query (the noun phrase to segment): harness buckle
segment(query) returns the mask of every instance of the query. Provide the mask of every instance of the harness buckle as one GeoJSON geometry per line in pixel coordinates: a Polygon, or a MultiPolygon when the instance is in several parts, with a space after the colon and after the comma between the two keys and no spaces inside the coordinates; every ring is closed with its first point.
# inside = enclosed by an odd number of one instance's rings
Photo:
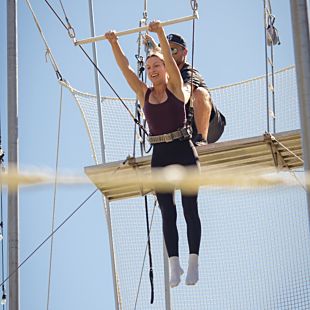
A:
{"type": "Polygon", "coordinates": [[[169,142],[173,141],[173,137],[171,133],[167,133],[169,134],[164,134],[163,137],[165,143],[169,143],[169,142]]]}
{"type": "Polygon", "coordinates": [[[188,140],[192,138],[192,127],[188,125],[186,126],[185,126],[178,130],[181,132],[181,136],[180,138],[181,142],[183,140],[188,140]]]}

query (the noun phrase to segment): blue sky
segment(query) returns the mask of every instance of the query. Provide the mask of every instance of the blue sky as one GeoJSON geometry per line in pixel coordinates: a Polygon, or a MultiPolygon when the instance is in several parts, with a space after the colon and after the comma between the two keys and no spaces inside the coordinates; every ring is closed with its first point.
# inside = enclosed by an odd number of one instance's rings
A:
{"type": "MultiPolygon", "coordinates": [[[[108,241],[101,196],[98,192],[55,236],[51,300],[51,309],[113,309],[114,304],[108,241]]],[[[199,1],[199,19],[196,23],[195,65],[204,76],[209,87],[228,84],[265,74],[263,12],[263,0],[214,1],[199,1]]],[[[51,65],[45,61],[44,47],[25,1],[19,0],[18,6],[19,50],[19,156],[21,168],[54,169],[55,165],[60,88],[51,65]]],[[[95,93],[93,68],[78,48],[74,46],[64,29],[43,1],[32,1],[32,5],[63,76],[74,87],[82,91],[95,93]]],[[[53,191],[51,186],[24,188],[20,189],[20,257],[21,261],[50,233],[53,191]]],[[[71,171],[83,173],[83,168],[93,164],[87,136],[79,111],[71,96],[66,91],[63,102],[60,148],[60,171],[71,171]]],[[[49,246],[45,245],[20,269],[21,285],[21,309],[42,309],[46,306],[49,246]]],[[[101,34],[110,29],[123,30],[137,27],[143,13],[144,0],[116,1],[94,1],[96,33],[101,34]]],[[[288,0],[273,0],[272,5],[273,13],[276,17],[276,26],[280,32],[281,45],[275,48],[275,67],[281,68],[294,63],[290,10],[288,0]]],[[[4,152],[8,154],[7,145],[6,102],[7,98],[6,65],[6,1],[0,1],[0,69],[1,73],[0,88],[2,139],[4,152]]],[[[59,187],[57,196],[56,225],[69,214],[94,190],[94,186],[59,187]]],[[[134,97],[118,70],[107,42],[99,42],[98,47],[99,65],[105,75],[122,97],[134,97]]],[[[191,14],[190,1],[168,0],[148,1],[148,20],[159,19],[163,21],[191,14]]],[[[88,1],[63,1],[64,7],[78,39],[89,37],[88,1]]],[[[119,39],[133,67],[137,66],[134,56],[137,52],[136,34],[119,39]]],[[[191,22],[167,27],[166,32],[177,32],[183,34],[187,41],[191,40],[191,22]]],[[[101,80],[102,95],[112,95],[111,89],[101,80]]],[[[62,18],[59,1],[50,1],[62,18]]],[[[86,50],[91,53],[89,45],[86,50]]]]}

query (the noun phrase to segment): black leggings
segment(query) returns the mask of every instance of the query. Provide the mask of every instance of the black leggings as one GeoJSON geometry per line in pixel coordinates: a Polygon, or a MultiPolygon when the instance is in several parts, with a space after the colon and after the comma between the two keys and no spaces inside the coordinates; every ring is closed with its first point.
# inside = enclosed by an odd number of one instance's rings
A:
{"type": "MultiPolygon", "coordinates": [[[[185,141],[175,140],[169,143],[163,143],[155,144],[154,146],[151,164],[152,168],[169,166],[167,165],[177,164],[185,166],[196,166],[199,170],[199,161],[196,149],[190,140],[185,141]]],[[[166,246],[169,257],[175,256],[179,256],[178,239],[178,232],[176,223],[177,217],[176,207],[174,197],[174,192],[166,193],[161,193],[157,192],[156,194],[162,215],[163,228],[163,232],[166,246]]],[[[199,250],[201,237],[201,225],[198,212],[197,197],[197,193],[192,195],[186,195],[182,193],[182,201],[183,211],[187,226],[187,235],[190,254],[199,254],[199,250]]]]}

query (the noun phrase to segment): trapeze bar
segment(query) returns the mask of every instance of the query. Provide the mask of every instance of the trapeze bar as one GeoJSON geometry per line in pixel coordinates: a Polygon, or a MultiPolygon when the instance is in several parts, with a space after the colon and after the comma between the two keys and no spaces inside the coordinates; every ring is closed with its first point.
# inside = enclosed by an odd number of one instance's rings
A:
{"type": "MultiPolygon", "coordinates": [[[[189,16],[187,16],[171,20],[166,21],[159,23],[163,26],[165,26],[179,23],[189,21],[194,19],[198,19],[199,17],[197,12],[194,13],[196,14],[189,16]]],[[[81,45],[89,43],[95,42],[106,39],[105,35],[101,35],[101,36],[94,37],[86,39],[80,40],[74,40],[74,44],[77,45],[81,45]]],[[[148,28],[147,24],[146,26],[139,27],[123,31],[117,32],[116,33],[117,36],[123,36],[129,34],[130,34],[148,30],[148,28]]]]}

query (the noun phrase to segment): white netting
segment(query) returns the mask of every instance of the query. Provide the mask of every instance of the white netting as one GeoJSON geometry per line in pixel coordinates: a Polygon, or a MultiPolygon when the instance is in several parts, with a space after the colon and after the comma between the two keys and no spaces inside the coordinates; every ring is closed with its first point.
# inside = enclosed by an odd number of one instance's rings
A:
{"type": "MultiPolygon", "coordinates": [[[[187,287],[182,283],[171,291],[171,309],[234,309],[238,310],[285,309],[310,309],[310,244],[306,197],[304,189],[300,187],[293,188],[275,187],[255,190],[210,188],[201,190],[199,196],[199,205],[203,231],[200,255],[200,280],[195,287],[187,287]]],[[[151,234],[152,253],[153,257],[155,299],[154,304],[150,305],[150,286],[148,276],[148,256],[143,264],[147,239],[144,201],[144,197],[139,197],[110,203],[114,245],[121,305],[121,309],[165,309],[165,296],[161,223],[159,208],[155,208],[151,234]],[[143,271],[139,295],[138,290],[141,270],[143,271]]],[[[210,90],[214,101],[226,117],[227,124],[222,141],[261,135],[267,130],[266,91],[265,76],[247,81],[210,90]]],[[[107,162],[123,160],[130,154],[140,154],[139,142],[134,151],[134,123],[118,100],[102,97],[101,101],[104,129],[105,150],[107,162]]],[[[300,128],[294,67],[290,67],[275,73],[276,128],[277,132],[300,128]]],[[[87,126],[96,163],[100,163],[101,155],[96,97],[92,95],[82,93],[70,88],[82,112],[87,126]]],[[[178,221],[180,245],[180,257],[182,265],[186,269],[188,252],[186,238],[186,227],[182,212],[179,194],[177,191],[178,221]]],[[[135,99],[124,100],[134,114],[135,99]]],[[[149,196],[149,213],[152,214],[154,198],[149,196]]]]}

